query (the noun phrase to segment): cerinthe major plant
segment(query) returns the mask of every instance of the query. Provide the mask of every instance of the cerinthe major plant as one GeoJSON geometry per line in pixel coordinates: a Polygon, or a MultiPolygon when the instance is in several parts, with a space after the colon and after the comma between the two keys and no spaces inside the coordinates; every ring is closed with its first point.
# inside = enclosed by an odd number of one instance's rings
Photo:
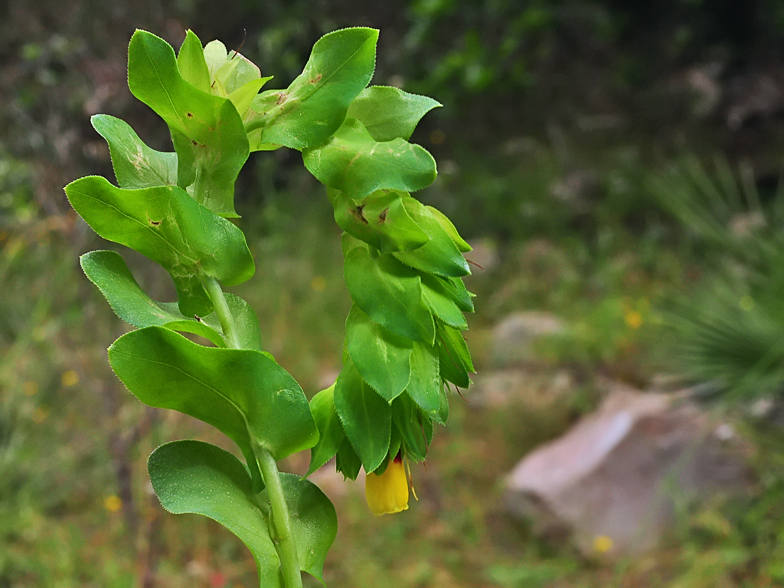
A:
{"type": "Polygon", "coordinates": [[[377,515],[407,509],[409,486],[403,463],[424,461],[435,423],[444,424],[449,416],[447,381],[467,388],[473,367],[462,332],[474,304],[461,278],[470,272],[462,253],[471,250],[447,217],[410,196],[436,179],[436,162],[424,148],[407,142],[419,120],[439,103],[395,88],[368,85],[374,71],[377,30],[352,27],[328,34],[316,43],[302,74],[286,89],[259,91],[268,80],[252,62],[215,40],[205,45],[189,30],[178,54],[165,41],[150,33],[137,30],[128,47],[128,82],[132,93],[167,122],[175,151],[166,154],[149,148],[125,122],[111,116],[95,115],[92,125],[108,142],[118,187],[101,177],[83,177],[64,189],[74,209],[103,238],[130,247],[161,265],[172,276],[178,297],[176,304],[153,301],[139,286],[122,257],[113,251],[95,251],[81,256],[82,267],[120,318],[138,329],[121,336],[109,349],[109,361],[116,375],[136,397],[149,406],[179,410],[214,426],[237,443],[246,464],[216,446],[193,440],[168,442],[149,457],[149,476],[163,507],[174,513],[198,513],[214,519],[235,533],[254,554],[262,587],[302,587],[301,570],[321,579],[325,555],[336,534],[336,514],[328,498],[308,480],[278,471],[277,462],[295,452],[311,449],[310,474],[336,455],[336,468],[352,480],[365,469],[368,504],[377,515]],[[248,303],[222,289],[247,281],[254,273],[254,262],[241,229],[227,219],[234,217],[234,183],[250,152],[285,148],[300,150],[305,167],[326,186],[337,224],[343,230],[344,278],[354,304],[347,319],[342,372],[334,384],[308,401],[301,387],[262,347],[258,322],[248,303]],[[199,345],[182,334],[198,334],[215,346],[199,345]]]}

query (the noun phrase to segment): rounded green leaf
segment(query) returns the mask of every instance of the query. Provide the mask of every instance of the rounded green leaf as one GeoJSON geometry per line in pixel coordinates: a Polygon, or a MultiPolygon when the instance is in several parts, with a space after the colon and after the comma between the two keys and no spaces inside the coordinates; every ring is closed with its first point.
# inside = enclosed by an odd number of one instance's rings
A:
{"type": "Polygon", "coordinates": [[[334,218],[339,227],[348,233],[378,249],[383,253],[412,250],[422,246],[429,241],[429,237],[409,216],[403,204],[403,197],[408,194],[395,191],[383,191],[372,194],[358,204],[345,193],[335,189],[328,189],[328,195],[334,209],[334,218]]]}
{"type": "Polygon", "coordinates": [[[210,92],[210,73],[205,58],[201,42],[194,32],[189,29],[177,55],[177,66],[180,73],[184,80],[188,82],[203,92],[210,92]]]}
{"type": "Polygon", "coordinates": [[[413,192],[429,186],[437,176],[435,159],[423,148],[400,139],[382,142],[377,142],[357,119],[348,118],[326,143],[303,151],[303,161],[306,168],[324,185],[346,192],[351,198],[358,200],[378,190],[387,189],[413,192]]]}
{"type": "Polygon", "coordinates": [[[141,289],[121,256],[114,251],[94,251],[80,256],[80,264],[86,276],[97,286],[119,318],[136,327],[165,326],[170,329],[192,333],[204,337],[220,347],[225,347],[225,342],[219,325],[210,325],[206,321],[184,316],[175,305],[159,303],[153,300],[141,289]]]}
{"type": "Polygon", "coordinates": [[[357,98],[350,105],[346,116],[358,119],[376,141],[382,142],[400,138],[406,140],[410,138],[418,123],[425,114],[434,108],[442,106],[435,100],[428,97],[408,93],[395,87],[379,86],[373,86],[363,90],[357,98]]]}
{"type": "Polygon", "coordinates": [[[392,253],[396,258],[407,265],[424,272],[440,275],[446,277],[459,277],[471,274],[469,266],[458,247],[444,228],[434,213],[414,198],[410,197],[404,199],[404,204],[410,216],[426,234],[430,237],[430,241],[416,250],[392,253]]]}
{"type": "Polygon", "coordinates": [[[347,253],[344,260],[344,276],[347,287],[352,298],[359,308],[373,320],[395,334],[409,339],[432,343],[435,335],[435,328],[432,315],[423,302],[420,280],[418,274],[397,261],[389,255],[379,255],[374,258],[366,247],[356,246],[347,253]]]}
{"type": "Polygon", "coordinates": [[[174,409],[213,425],[235,441],[242,451],[256,480],[260,480],[253,447],[261,446],[279,460],[292,453],[312,447],[318,441],[318,432],[306,398],[299,384],[271,358],[255,350],[218,349],[200,346],[178,334],[160,327],[148,327],[121,336],[109,349],[109,361],[116,374],[127,388],[144,403],[154,407],[174,409]]]}
{"type": "Polygon", "coordinates": [[[268,520],[253,491],[251,479],[246,468],[231,454],[210,444],[198,441],[187,440],[168,443],[156,449],[149,457],[148,470],[153,487],[163,507],[172,514],[199,514],[212,519],[224,526],[238,537],[252,553],[257,566],[261,586],[265,588],[283,588],[279,571],[280,563],[274,543],[270,537],[268,520]]]}
{"type": "Polygon", "coordinates": [[[411,353],[412,341],[394,334],[372,320],[354,304],[346,320],[346,343],[348,352],[357,370],[365,381],[380,395],[390,403],[405,390],[410,378],[409,358],[411,353]]]}
{"type": "MultiPolygon", "coordinates": [[[[309,481],[292,474],[281,473],[281,482],[290,517],[292,531],[297,547],[300,569],[323,581],[323,567],[327,553],[337,534],[337,518],[334,506],[319,488],[309,481]]],[[[265,489],[258,498],[263,504],[267,501],[265,489]]]]}
{"type": "Polygon", "coordinates": [[[116,117],[98,114],[91,117],[92,126],[108,143],[113,167],[119,186],[123,188],[136,189],[177,184],[177,153],[159,152],[147,146],[127,123],[116,117]]]}
{"type": "Polygon", "coordinates": [[[391,425],[391,410],[389,404],[377,393],[364,382],[350,359],[345,365],[335,385],[334,398],[334,405],[347,436],[366,472],[373,472],[386,457],[390,443],[391,425]]]}
{"type": "Polygon", "coordinates": [[[254,272],[254,263],[243,234],[239,228],[200,205],[179,188],[168,186],[131,190],[118,189],[102,177],[90,176],[77,180],[66,186],[65,191],[72,206],[95,232],[105,239],[128,246],[160,264],[171,274],[177,288],[181,312],[188,316],[210,314],[212,306],[199,280],[200,275],[212,277],[227,285],[239,284],[250,278],[254,272]]]}
{"type": "Polygon", "coordinates": [[[323,143],[338,129],[345,118],[349,105],[369,82],[375,68],[375,50],[379,32],[374,29],[357,27],[336,31],[323,36],[314,46],[310,57],[303,71],[286,90],[272,90],[264,92],[255,98],[245,119],[252,150],[257,150],[268,144],[281,145],[300,150],[323,143]]]}
{"type": "Polygon", "coordinates": [[[128,83],[132,94],[155,111],[169,126],[178,159],[178,185],[183,188],[194,185],[191,190],[198,202],[217,214],[236,218],[233,201],[234,183],[249,154],[248,141],[240,115],[230,100],[204,92],[184,79],[179,70],[173,49],[162,39],[150,33],[137,30],[131,39],[128,55],[128,83]]]}
{"type": "Polygon", "coordinates": [[[328,388],[317,393],[310,401],[310,406],[319,434],[319,441],[311,450],[311,459],[307,477],[328,462],[338,451],[346,436],[334,406],[333,398],[335,385],[334,384],[328,388]]]}

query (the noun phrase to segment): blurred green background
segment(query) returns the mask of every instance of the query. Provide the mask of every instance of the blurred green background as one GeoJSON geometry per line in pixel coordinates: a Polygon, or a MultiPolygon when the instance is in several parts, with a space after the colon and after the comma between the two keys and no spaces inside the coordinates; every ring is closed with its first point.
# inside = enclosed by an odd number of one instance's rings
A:
{"type": "MultiPolygon", "coordinates": [[[[439,180],[417,196],[447,213],[476,248],[472,259],[484,268],[466,281],[479,296],[468,336],[480,372],[494,368],[492,326],[516,311],[545,311],[569,326],[559,337],[541,341],[526,363],[531,395],[501,406],[455,397],[450,425],[438,431],[427,466],[413,472],[419,498],[404,515],[370,517],[359,486],[323,474],[319,481],[336,503],[341,527],[324,574],[329,587],[748,587],[784,585],[784,434],[769,410],[753,410],[761,401],[775,408],[784,387],[784,186],[780,181],[784,133],[784,4],[777,0],[392,0],[382,3],[344,1],[158,0],[118,1],[0,0],[0,588],[251,587],[257,582],[251,556],[240,542],[207,519],[163,514],[148,484],[145,461],[152,448],[169,439],[195,437],[230,447],[216,433],[181,415],[147,409],[125,391],[107,366],[105,347],[126,329],[78,268],[78,254],[106,246],[69,209],[61,187],[84,174],[112,175],[107,148],[88,122],[99,111],[126,119],[153,148],[170,150],[166,126],[128,93],[125,75],[125,47],[135,27],[150,30],[178,47],[189,27],[205,42],[214,38],[242,51],[282,88],[301,71],[313,43],[324,33],[350,25],[381,29],[375,82],[433,96],[445,105],[424,119],[412,140],[428,148],[439,162],[439,180]],[[582,555],[566,540],[543,539],[505,512],[502,478],[527,451],[561,434],[600,402],[607,379],[649,389],[665,374],[696,388],[706,409],[730,419],[751,445],[752,486],[747,496],[693,505],[679,513],[677,527],[659,551],[615,562],[582,555]]],[[[302,167],[298,153],[283,150],[253,155],[237,183],[237,209],[257,263],[257,276],[235,291],[250,300],[261,321],[265,347],[313,394],[339,371],[344,319],[351,303],[343,285],[339,235],[323,192],[302,167]]],[[[157,299],[174,299],[168,279],[141,257],[126,255],[141,284],[157,299]]],[[[304,473],[308,456],[288,458],[284,468],[304,473]]]]}

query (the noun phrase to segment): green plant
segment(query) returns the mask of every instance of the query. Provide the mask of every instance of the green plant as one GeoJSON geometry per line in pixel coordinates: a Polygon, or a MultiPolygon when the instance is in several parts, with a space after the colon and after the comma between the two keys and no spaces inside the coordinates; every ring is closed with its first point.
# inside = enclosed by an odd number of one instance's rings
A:
{"type": "Polygon", "coordinates": [[[174,441],[156,449],[147,462],[152,484],[164,508],[174,513],[198,513],[218,521],[237,535],[254,554],[262,586],[301,587],[301,570],[321,579],[324,558],[335,537],[337,521],[333,506],[320,490],[306,479],[279,472],[276,462],[295,452],[311,449],[310,474],[336,455],[336,469],[354,480],[363,468],[369,477],[367,499],[376,514],[407,509],[408,483],[400,461],[424,461],[435,423],[444,424],[448,417],[447,381],[467,388],[473,365],[461,331],[468,328],[463,312],[474,310],[471,297],[460,279],[470,272],[462,253],[471,249],[444,215],[409,196],[434,181],[437,166],[428,152],[408,140],[420,118],[439,103],[389,87],[368,86],[374,67],[377,30],[355,27],[330,33],[317,42],[303,72],[287,89],[258,92],[267,81],[254,64],[215,40],[204,47],[190,30],[177,56],[164,40],[141,30],[132,35],[128,56],[128,82],[132,93],[156,112],[169,126],[175,151],[167,154],[150,149],[124,121],[102,114],[92,118],[93,126],[108,141],[118,187],[101,177],[84,177],[64,188],[72,206],[100,237],[134,249],[162,266],[171,276],[179,298],[175,304],[153,301],[139,286],[122,257],[114,251],[94,251],[81,257],[82,268],[120,318],[137,328],[111,344],[108,360],[117,376],[138,399],[153,407],[176,409],[214,426],[236,442],[245,459],[245,465],[224,450],[199,441],[174,441]],[[337,224],[343,229],[344,276],[353,304],[347,320],[342,372],[335,383],[308,401],[301,387],[262,347],[260,329],[252,308],[242,299],[222,290],[252,278],[255,263],[240,229],[227,219],[234,218],[234,181],[251,152],[282,148],[301,150],[305,167],[326,186],[337,224]]]}
{"type": "Polygon", "coordinates": [[[784,224],[784,194],[780,183],[778,190],[768,198],[762,198],[757,188],[753,171],[748,164],[740,164],[739,181],[725,159],[716,158],[712,175],[695,158],[689,158],[650,182],[650,190],[663,206],[679,220],[706,250],[711,269],[693,293],[681,300],[669,317],[669,323],[678,337],[674,350],[680,370],[695,381],[710,383],[711,392],[727,397],[752,399],[781,393],[784,382],[784,304],[780,298],[784,286],[784,242],[781,231],[784,224]]]}

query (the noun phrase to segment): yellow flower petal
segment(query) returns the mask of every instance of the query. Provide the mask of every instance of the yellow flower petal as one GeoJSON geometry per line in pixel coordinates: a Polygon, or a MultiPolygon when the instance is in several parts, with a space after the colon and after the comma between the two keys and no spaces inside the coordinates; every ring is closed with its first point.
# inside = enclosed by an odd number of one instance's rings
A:
{"type": "Polygon", "coordinates": [[[398,457],[391,461],[385,471],[381,474],[370,473],[366,475],[366,500],[372,512],[376,515],[390,514],[400,512],[408,509],[408,503],[409,495],[408,482],[402,458],[398,457]]]}

